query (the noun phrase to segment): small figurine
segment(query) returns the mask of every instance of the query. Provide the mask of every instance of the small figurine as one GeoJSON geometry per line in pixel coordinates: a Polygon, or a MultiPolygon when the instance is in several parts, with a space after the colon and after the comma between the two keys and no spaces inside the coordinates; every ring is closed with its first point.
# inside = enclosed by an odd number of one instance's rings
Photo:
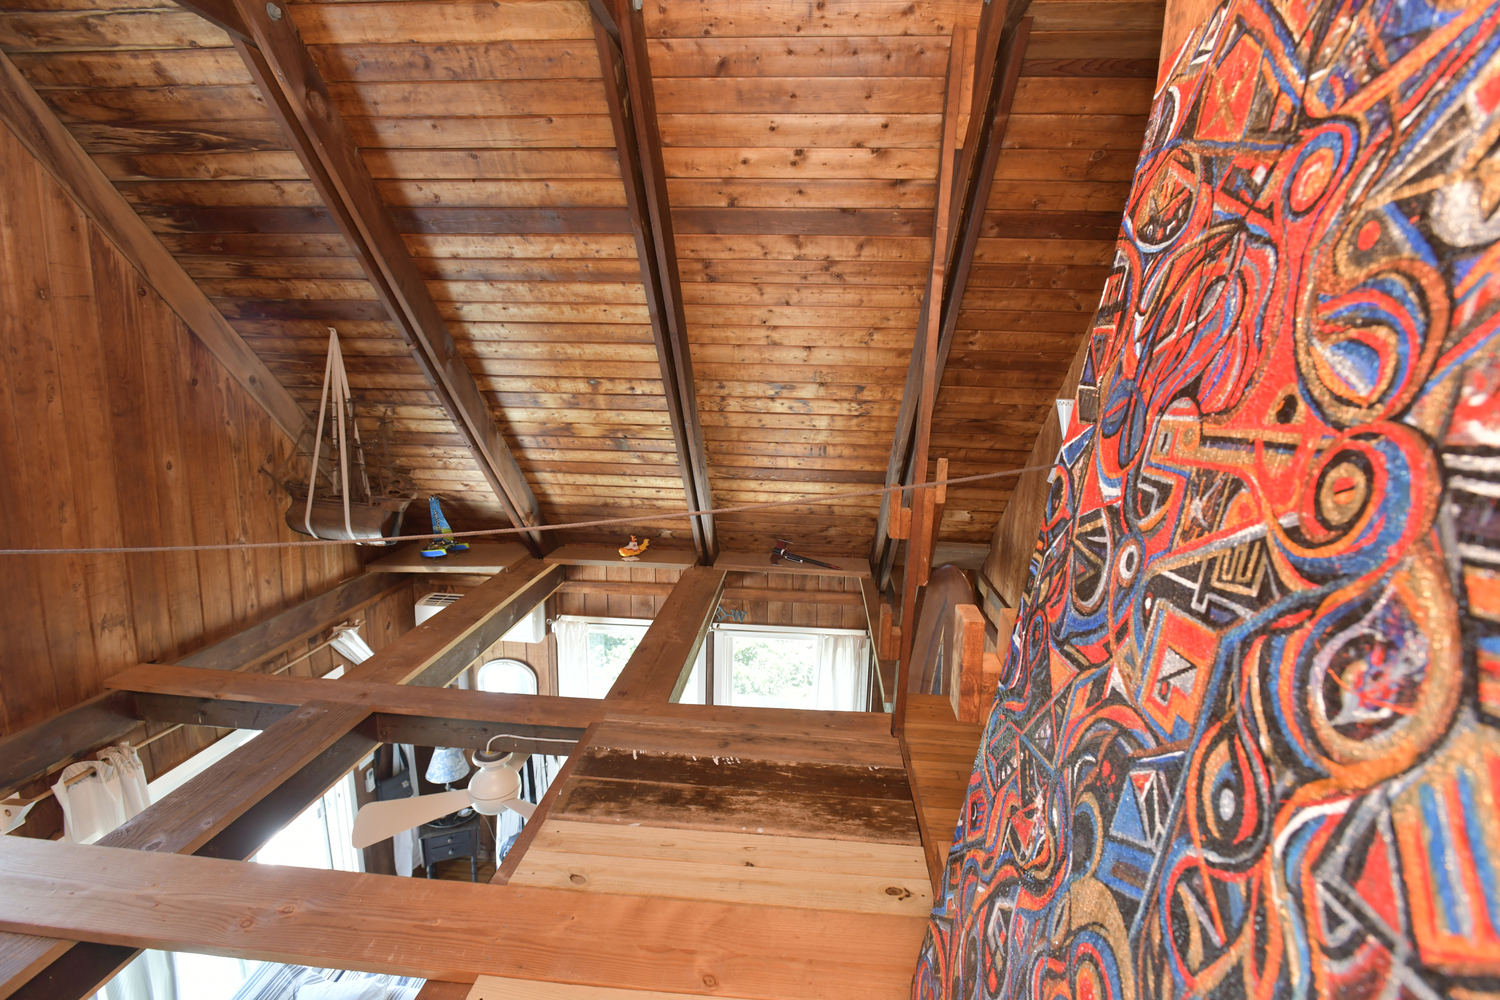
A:
{"type": "Polygon", "coordinates": [[[461,552],[469,550],[469,544],[454,540],[452,528],[444,517],[438,496],[431,496],[429,502],[430,515],[433,531],[443,534],[444,538],[430,539],[421,550],[420,554],[426,558],[441,558],[451,552],[461,552]]]}
{"type": "Polygon", "coordinates": [[[649,538],[638,542],[636,536],[632,535],[629,544],[618,549],[620,556],[627,561],[637,561],[640,554],[644,552],[648,547],[650,543],[649,538]]]}

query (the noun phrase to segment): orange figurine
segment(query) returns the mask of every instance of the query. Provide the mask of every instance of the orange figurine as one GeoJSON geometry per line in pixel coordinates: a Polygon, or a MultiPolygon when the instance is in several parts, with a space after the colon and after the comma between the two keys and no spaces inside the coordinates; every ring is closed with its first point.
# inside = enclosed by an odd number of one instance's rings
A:
{"type": "Polygon", "coordinates": [[[647,549],[650,543],[649,539],[638,542],[636,536],[632,535],[629,544],[618,549],[619,554],[626,560],[634,560],[647,549]]]}

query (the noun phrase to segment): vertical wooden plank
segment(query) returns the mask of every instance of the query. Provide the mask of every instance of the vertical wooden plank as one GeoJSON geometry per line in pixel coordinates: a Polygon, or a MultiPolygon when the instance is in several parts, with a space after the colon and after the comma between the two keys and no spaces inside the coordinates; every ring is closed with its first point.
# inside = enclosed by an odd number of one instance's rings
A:
{"type": "MultiPolygon", "coordinates": [[[[40,562],[34,557],[11,560],[0,577],[0,615],[5,624],[8,668],[0,671],[0,696],[4,700],[6,731],[13,731],[51,715],[57,707],[45,630],[34,627],[43,617],[43,600],[34,567],[40,562]]],[[[15,290],[17,302],[26,287],[23,283],[25,244],[29,239],[26,193],[35,189],[35,169],[29,159],[15,155],[19,145],[7,130],[0,129],[0,236],[0,288],[15,290]]],[[[0,467],[17,471],[23,468],[23,447],[27,438],[26,409],[12,382],[21,361],[21,344],[28,335],[29,309],[0,308],[0,349],[4,350],[4,371],[0,373],[0,467]]],[[[10,545],[29,546],[38,535],[39,515],[19,473],[0,477],[0,495],[6,503],[7,517],[0,521],[0,534],[10,545]]]]}

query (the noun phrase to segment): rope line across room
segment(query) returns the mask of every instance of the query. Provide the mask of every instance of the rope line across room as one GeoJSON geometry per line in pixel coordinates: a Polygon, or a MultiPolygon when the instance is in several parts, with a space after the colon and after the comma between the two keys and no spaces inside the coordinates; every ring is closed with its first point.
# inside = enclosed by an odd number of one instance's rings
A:
{"type": "MultiPolygon", "coordinates": [[[[876,489],[695,511],[665,512],[579,522],[475,530],[445,534],[403,535],[390,541],[420,541],[432,539],[450,539],[629,525],[637,526],[663,521],[675,521],[716,514],[741,513],[788,506],[828,504],[852,499],[969,483],[1019,475],[1029,472],[1050,470],[1054,466],[1047,464],[954,478],[919,484],[891,486],[876,489]]],[[[293,541],[226,543],[185,545],[0,549],[0,556],[62,554],[135,554],[199,551],[244,550],[359,544],[342,540],[293,541]]]]}

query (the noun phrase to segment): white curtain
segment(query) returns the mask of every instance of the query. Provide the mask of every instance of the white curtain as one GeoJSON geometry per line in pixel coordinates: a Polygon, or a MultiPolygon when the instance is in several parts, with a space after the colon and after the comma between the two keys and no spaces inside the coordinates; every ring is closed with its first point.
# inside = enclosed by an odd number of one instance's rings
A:
{"type": "MultiPolygon", "coordinates": [[[[846,711],[864,711],[868,707],[871,677],[868,659],[868,638],[861,634],[818,634],[818,657],[814,682],[815,697],[812,705],[787,706],[846,711]]],[[[734,639],[760,635],[807,636],[811,633],[778,633],[774,630],[738,630],[730,628],[714,628],[709,640],[715,643],[714,699],[718,705],[734,705],[733,670],[734,639]]]]}
{"type": "MultiPolygon", "coordinates": [[[[97,761],[82,761],[65,767],[52,790],[64,813],[64,839],[73,843],[92,844],[145,809],[151,800],[142,763],[136,751],[128,747],[109,747],[99,752],[97,761]],[[70,785],[67,779],[85,775],[70,785]]],[[[105,985],[98,995],[101,1000],[176,1000],[175,982],[170,954],[146,950],[105,985]]]]}
{"type": "Polygon", "coordinates": [[[92,844],[146,808],[151,803],[143,767],[136,751],[130,748],[110,747],[100,752],[100,760],[76,762],[64,768],[52,790],[64,813],[64,839],[71,843],[92,844]]]}
{"type": "MultiPolygon", "coordinates": [[[[422,866],[421,845],[415,828],[397,833],[393,838],[394,863],[398,876],[412,877],[415,868],[422,866]]],[[[411,797],[417,796],[419,783],[416,768],[415,745],[401,744],[399,748],[404,758],[406,768],[410,775],[411,797]]],[[[392,773],[400,773],[399,767],[392,773]]]]}
{"type": "Polygon", "coordinates": [[[862,710],[868,705],[870,676],[867,668],[866,637],[857,635],[826,635],[822,637],[816,685],[816,708],[823,709],[853,711],[862,710]]]}
{"type": "Polygon", "coordinates": [[[588,622],[560,618],[553,622],[553,631],[557,646],[559,694],[565,697],[588,697],[588,622]]]}

